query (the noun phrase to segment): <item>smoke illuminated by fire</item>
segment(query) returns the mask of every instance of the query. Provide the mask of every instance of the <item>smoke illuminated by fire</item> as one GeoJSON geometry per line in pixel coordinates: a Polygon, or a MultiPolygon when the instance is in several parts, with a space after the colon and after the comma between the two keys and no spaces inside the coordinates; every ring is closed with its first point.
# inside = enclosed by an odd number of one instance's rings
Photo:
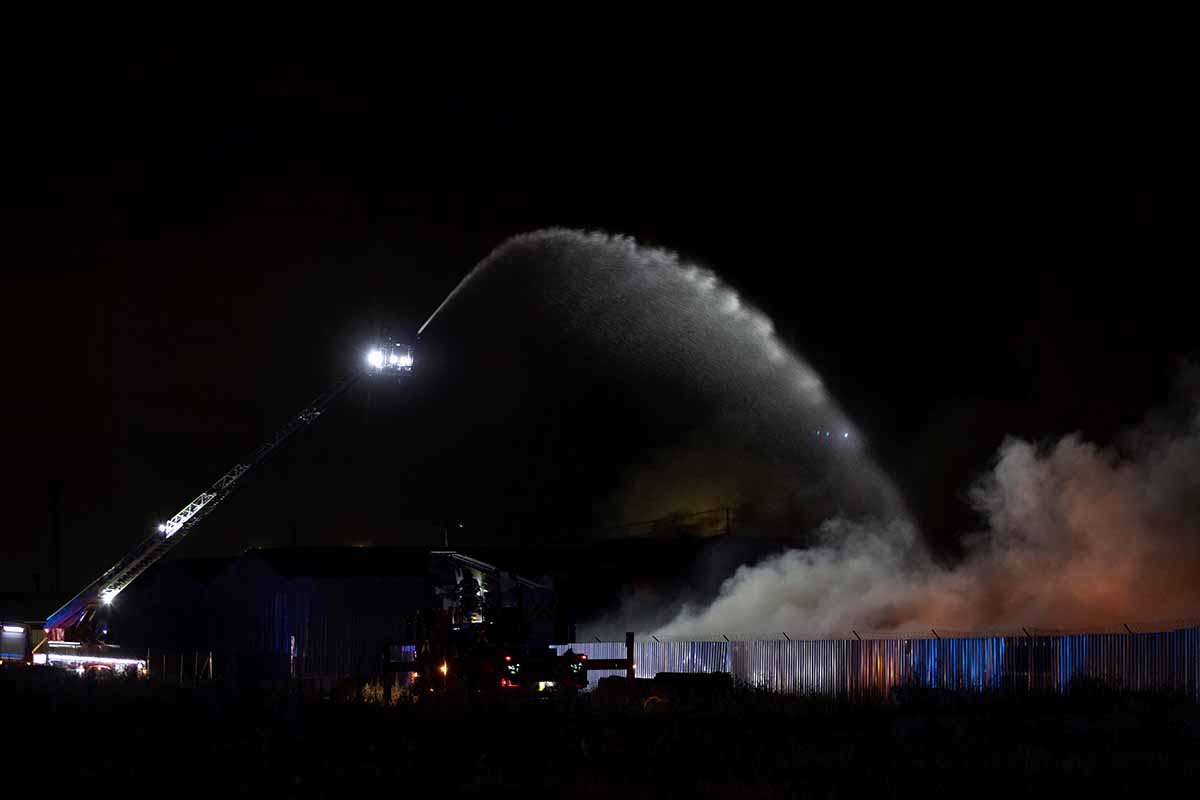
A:
{"type": "Polygon", "coordinates": [[[968,538],[968,557],[952,569],[938,566],[929,557],[916,531],[907,523],[851,523],[838,518],[823,525],[819,546],[791,551],[741,569],[723,586],[719,597],[706,608],[686,608],[659,633],[677,635],[711,634],[726,631],[783,631],[817,634],[857,630],[960,629],[1110,625],[1120,621],[1181,619],[1200,616],[1200,436],[1199,395],[1193,392],[1187,420],[1172,429],[1155,418],[1128,434],[1114,447],[1101,447],[1071,434],[1047,449],[1016,438],[1002,443],[993,469],[974,486],[970,499],[987,521],[986,529],[968,538]]]}
{"type": "MultiPolygon", "coordinates": [[[[566,338],[586,349],[572,352],[576,364],[636,377],[637,388],[660,380],[670,391],[638,394],[639,413],[663,421],[683,407],[705,409],[705,422],[631,467],[618,494],[620,517],[632,521],[687,514],[732,505],[758,510],[756,532],[772,536],[817,531],[807,545],[737,569],[712,602],[647,609],[628,603],[612,629],[654,629],[669,636],[789,631],[796,635],[937,628],[963,631],[1002,627],[1064,627],[1200,616],[1200,443],[1194,375],[1186,417],[1169,426],[1154,418],[1109,447],[1072,435],[1044,447],[1014,437],[1000,444],[992,469],[977,481],[969,495],[984,524],[964,538],[966,556],[951,567],[934,560],[887,477],[875,467],[859,434],[837,407],[819,377],[778,338],[770,320],[711,272],[664,250],[645,247],[626,237],[552,229],[519,236],[505,242],[464,279],[441,306],[461,315],[499,307],[506,321],[526,325],[538,341],[566,338]],[[779,496],[791,504],[786,514],[763,511],[779,496]]],[[[693,527],[720,531],[721,519],[693,527]]],[[[626,413],[614,402],[613,415],[626,413]]]]}

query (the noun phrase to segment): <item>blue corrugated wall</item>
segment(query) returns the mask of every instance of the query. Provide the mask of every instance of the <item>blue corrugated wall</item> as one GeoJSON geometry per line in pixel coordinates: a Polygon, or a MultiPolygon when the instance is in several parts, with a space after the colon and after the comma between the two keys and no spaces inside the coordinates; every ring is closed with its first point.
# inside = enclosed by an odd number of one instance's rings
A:
{"type": "MultiPolygon", "coordinates": [[[[1200,698],[1200,626],[1150,633],[1086,633],[1082,634],[882,639],[683,641],[637,641],[636,648],[637,677],[652,677],[659,672],[730,672],[739,682],[788,694],[812,694],[863,699],[887,696],[895,688],[905,686],[962,690],[1024,690],[1063,691],[1076,679],[1088,679],[1130,691],[1172,690],[1200,698]]],[[[569,647],[592,658],[624,658],[624,642],[559,644],[560,654],[569,647]]],[[[619,672],[592,672],[592,685],[602,676],[624,674],[619,672]]]]}

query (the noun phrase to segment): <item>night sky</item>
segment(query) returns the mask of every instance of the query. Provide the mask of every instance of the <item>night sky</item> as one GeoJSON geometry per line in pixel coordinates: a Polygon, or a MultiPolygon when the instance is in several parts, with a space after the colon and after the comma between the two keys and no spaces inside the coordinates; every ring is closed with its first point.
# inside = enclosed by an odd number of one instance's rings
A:
{"type": "MultiPolygon", "coordinates": [[[[50,588],[50,487],[62,488],[63,591],[90,580],[359,360],[379,325],[390,324],[410,336],[465,273],[510,235],[552,225],[626,233],[709,266],[771,317],[783,338],[816,369],[901,491],[934,547],[949,557],[973,520],[964,493],[1007,434],[1048,441],[1076,429],[1102,443],[1167,400],[1182,364],[1197,359],[1196,187],[1171,104],[1128,79],[1073,70],[1051,75],[900,61],[849,68],[812,58],[698,68],[691,60],[663,61],[621,75],[421,61],[380,64],[353,53],[268,53],[235,44],[200,53],[149,51],[34,63],[0,73],[6,107],[0,127],[0,237],[4,250],[7,517],[0,547],[0,586],[9,591],[50,588]]],[[[418,344],[418,371],[406,386],[363,384],[221,508],[177,551],[184,555],[232,554],[251,544],[441,543],[436,525],[451,519],[463,545],[573,540],[614,521],[605,503],[629,466],[684,436],[704,415],[699,407],[668,419],[635,408],[643,392],[667,391],[581,358],[571,342],[542,339],[500,309],[446,314],[418,344]]]]}

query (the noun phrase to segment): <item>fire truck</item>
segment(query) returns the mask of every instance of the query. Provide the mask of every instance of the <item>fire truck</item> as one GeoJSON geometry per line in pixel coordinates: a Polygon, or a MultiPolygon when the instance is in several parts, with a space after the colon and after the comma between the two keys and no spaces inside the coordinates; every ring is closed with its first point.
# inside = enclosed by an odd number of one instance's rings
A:
{"type": "Polygon", "coordinates": [[[560,656],[551,644],[560,626],[554,620],[556,604],[553,588],[457,552],[433,552],[431,566],[439,582],[435,589],[439,607],[423,609],[405,621],[406,642],[388,647],[387,669],[419,696],[423,694],[552,695],[575,692],[587,685],[587,656],[568,651],[560,656]]]}

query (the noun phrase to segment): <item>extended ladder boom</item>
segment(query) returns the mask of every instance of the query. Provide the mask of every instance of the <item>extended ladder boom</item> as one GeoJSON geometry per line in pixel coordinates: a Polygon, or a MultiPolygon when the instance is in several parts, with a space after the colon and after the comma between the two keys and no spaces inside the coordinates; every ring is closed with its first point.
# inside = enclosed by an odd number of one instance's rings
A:
{"type": "Polygon", "coordinates": [[[208,488],[167,521],[160,524],[155,532],[48,618],[45,627],[51,638],[63,638],[63,633],[92,615],[98,607],[109,602],[135,579],[159,560],[236,488],[243,477],[294,434],[316,420],[329,406],[365,373],[359,371],[341,380],[297,414],[288,424],[220,477],[208,488]]]}

